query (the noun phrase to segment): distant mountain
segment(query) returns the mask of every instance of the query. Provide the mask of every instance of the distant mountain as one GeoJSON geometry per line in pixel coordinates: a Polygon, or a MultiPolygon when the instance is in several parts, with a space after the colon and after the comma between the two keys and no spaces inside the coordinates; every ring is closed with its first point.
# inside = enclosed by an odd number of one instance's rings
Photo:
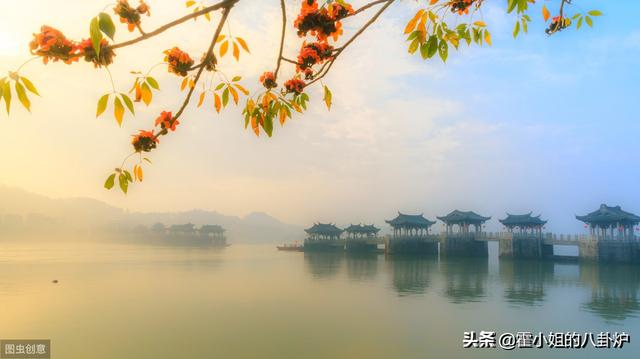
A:
{"type": "Polygon", "coordinates": [[[192,223],[197,225],[218,224],[226,229],[230,243],[278,243],[301,239],[304,233],[301,227],[284,223],[264,212],[254,212],[242,217],[225,215],[217,212],[197,209],[180,212],[129,212],[94,199],[83,198],[54,199],[15,188],[0,186],[0,231],[9,229],[13,231],[24,230],[68,230],[73,231],[82,230],[105,231],[127,231],[140,226],[149,226],[158,222],[168,225],[186,223],[192,223]]]}

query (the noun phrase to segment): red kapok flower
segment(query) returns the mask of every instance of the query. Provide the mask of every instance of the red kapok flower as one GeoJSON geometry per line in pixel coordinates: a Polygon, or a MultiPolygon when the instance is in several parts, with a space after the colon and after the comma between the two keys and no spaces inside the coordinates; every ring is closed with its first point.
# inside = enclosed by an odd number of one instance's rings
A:
{"type": "Polygon", "coordinates": [[[159,117],[155,120],[155,124],[156,126],[160,126],[162,129],[167,130],[175,131],[176,127],[180,123],[177,119],[173,119],[172,112],[162,111],[159,117]]]}
{"type": "Polygon", "coordinates": [[[78,48],[77,44],[72,41],[67,39],[60,31],[52,27],[45,25],[41,27],[41,32],[33,35],[34,37],[30,44],[31,53],[42,57],[45,64],[52,60],[53,62],[62,61],[67,64],[70,64],[75,61],[78,61],[78,57],[77,52],[78,48]]]}
{"type": "Polygon", "coordinates": [[[132,141],[133,146],[136,152],[149,152],[154,149],[159,141],[152,131],[140,130],[138,135],[134,135],[132,141]]]}
{"type": "Polygon", "coordinates": [[[459,16],[460,15],[467,14],[469,13],[469,9],[471,6],[475,1],[476,0],[451,0],[450,4],[451,8],[451,12],[457,12],[459,16]]]}
{"type": "Polygon", "coordinates": [[[177,47],[173,47],[172,49],[164,51],[165,57],[164,61],[169,64],[168,71],[184,77],[188,72],[194,64],[194,60],[192,60],[188,54],[177,47]]]}
{"type": "Polygon", "coordinates": [[[146,14],[147,16],[150,14],[148,5],[144,1],[140,1],[138,8],[133,8],[128,2],[128,0],[119,0],[114,8],[114,12],[120,17],[120,23],[128,23],[128,29],[131,33],[140,23],[141,14],[146,14]]]}
{"type": "Polygon", "coordinates": [[[289,80],[284,83],[284,86],[287,91],[288,92],[293,93],[297,95],[302,93],[306,84],[303,80],[296,78],[294,78],[289,80]]]}
{"type": "Polygon", "coordinates": [[[298,60],[297,70],[298,72],[303,71],[313,66],[313,65],[320,64],[332,57],[333,47],[325,42],[320,42],[308,43],[304,42],[302,46],[300,53],[297,60],[298,60]]]}
{"type": "Polygon", "coordinates": [[[99,56],[96,56],[96,53],[92,43],[91,39],[86,39],[81,42],[78,46],[81,52],[84,56],[85,61],[89,62],[93,62],[95,67],[107,66],[113,62],[113,58],[115,54],[111,48],[110,48],[107,40],[103,38],[100,44],[100,52],[99,56]]]}
{"type": "Polygon", "coordinates": [[[328,6],[328,10],[329,16],[335,20],[338,20],[354,14],[354,10],[350,4],[344,3],[333,2],[328,6]]]}
{"type": "Polygon", "coordinates": [[[266,88],[269,89],[277,87],[275,76],[273,72],[265,72],[260,76],[259,80],[262,85],[266,88]]]}

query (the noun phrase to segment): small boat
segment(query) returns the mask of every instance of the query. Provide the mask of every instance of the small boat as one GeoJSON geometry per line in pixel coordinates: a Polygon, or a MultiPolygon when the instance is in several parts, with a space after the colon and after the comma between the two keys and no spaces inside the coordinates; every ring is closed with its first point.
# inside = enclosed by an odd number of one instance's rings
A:
{"type": "Polygon", "coordinates": [[[303,251],[303,246],[300,245],[296,243],[294,244],[289,244],[291,245],[286,244],[279,246],[277,246],[277,249],[281,251],[303,251]]]}

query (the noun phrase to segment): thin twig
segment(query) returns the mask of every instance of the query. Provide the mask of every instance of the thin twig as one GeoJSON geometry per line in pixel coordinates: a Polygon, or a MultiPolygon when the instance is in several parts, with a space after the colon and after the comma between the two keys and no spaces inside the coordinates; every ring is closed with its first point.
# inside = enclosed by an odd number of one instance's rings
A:
{"type": "Polygon", "coordinates": [[[342,46],[336,49],[336,53],[330,61],[323,66],[316,77],[306,85],[308,86],[318,81],[325,76],[329,71],[339,55],[343,52],[345,48],[355,41],[355,39],[361,35],[369,26],[375,22],[378,18],[395,0],[385,0],[374,3],[379,3],[386,2],[386,4],[379,9],[363,26],[342,46]]]}
{"type": "Polygon", "coordinates": [[[128,46],[148,39],[155,36],[160,34],[165,31],[173,27],[185,22],[189,20],[222,8],[229,8],[236,4],[240,0],[225,0],[190,14],[168,23],[150,32],[144,34],[136,38],[109,46],[110,49],[115,49],[128,46]]]}
{"type": "Polygon", "coordinates": [[[276,68],[274,72],[274,77],[276,80],[281,66],[281,62],[283,59],[283,53],[285,37],[286,29],[286,13],[285,2],[284,0],[280,0],[281,11],[282,15],[282,25],[279,52],[277,60],[276,68]]]}
{"type": "MultiPolygon", "coordinates": [[[[205,58],[209,58],[212,54],[217,39],[221,31],[233,4],[235,2],[234,0],[231,4],[226,6],[222,12],[222,16],[214,35],[212,40],[206,53],[205,58]]],[[[205,66],[199,68],[194,79],[194,86],[190,88],[188,93],[182,105],[176,114],[174,119],[178,119],[181,115],[185,109],[188,104],[191,97],[195,89],[195,86],[204,70],[205,66]]]]}

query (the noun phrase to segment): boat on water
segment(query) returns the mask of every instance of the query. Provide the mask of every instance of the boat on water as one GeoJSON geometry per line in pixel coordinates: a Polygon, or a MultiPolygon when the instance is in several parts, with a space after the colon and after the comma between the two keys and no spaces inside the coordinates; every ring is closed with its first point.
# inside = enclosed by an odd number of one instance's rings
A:
{"type": "Polygon", "coordinates": [[[280,246],[276,246],[279,251],[298,251],[300,252],[304,250],[304,248],[303,246],[298,244],[299,243],[296,243],[292,244],[285,244],[280,246]]]}

